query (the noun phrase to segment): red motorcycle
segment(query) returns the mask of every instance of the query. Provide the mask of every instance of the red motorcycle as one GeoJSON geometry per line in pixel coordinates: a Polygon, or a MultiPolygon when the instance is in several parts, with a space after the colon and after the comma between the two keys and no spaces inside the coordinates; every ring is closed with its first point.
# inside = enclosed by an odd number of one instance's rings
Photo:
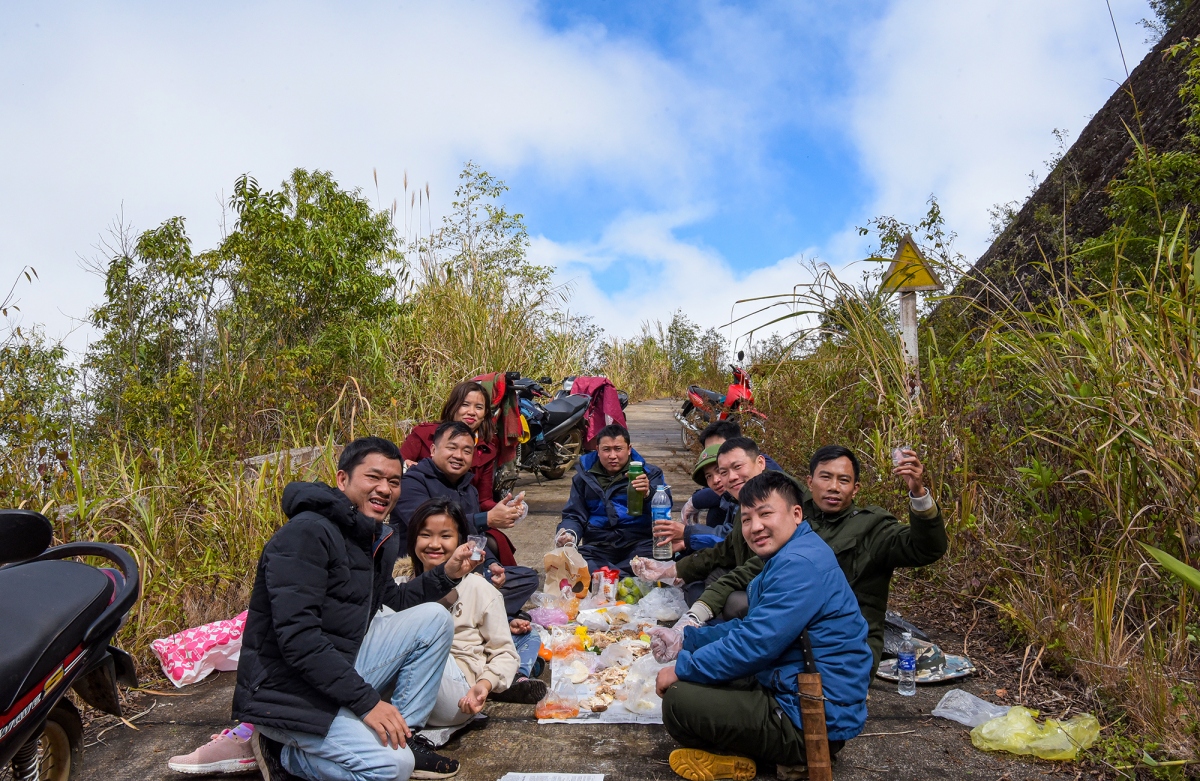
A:
{"type": "Polygon", "coordinates": [[[733,381],[724,395],[693,385],[689,386],[686,398],[681,409],[674,415],[685,430],[697,437],[704,427],[715,420],[729,420],[739,423],[744,434],[753,438],[765,432],[767,417],[756,409],[749,375],[740,364],[744,359],[744,351],[738,351],[738,364],[732,364],[733,381]]]}

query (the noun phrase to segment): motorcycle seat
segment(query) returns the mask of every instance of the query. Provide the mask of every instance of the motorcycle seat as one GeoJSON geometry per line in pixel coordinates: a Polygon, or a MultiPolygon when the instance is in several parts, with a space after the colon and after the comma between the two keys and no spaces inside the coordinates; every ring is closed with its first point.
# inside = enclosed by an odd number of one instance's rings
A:
{"type": "Polygon", "coordinates": [[[548,402],[544,406],[548,419],[547,430],[551,429],[569,419],[580,411],[586,409],[592,400],[590,396],[579,394],[575,394],[560,398],[556,398],[548,402]]]}
{"type": "Polygon", "coordinates": [[[0,594],[4,595],[0,609],[0,621],[4,629],[3,649],[0,653],[0,713],[8,711],[19,697],[54,671],[81,642],[88,628],[109,604],[115,588],[113,581],[101,570],[78,562],[62,560],[32,562],[0,569],[0,594]]]}
{"type": "Polygon", "coordinates": [[[694,393],[719,405],[724,404],[725,400],[725,396],[716,392],[708,390],[696,385],[689,386],[689,393],[694,393]]]}

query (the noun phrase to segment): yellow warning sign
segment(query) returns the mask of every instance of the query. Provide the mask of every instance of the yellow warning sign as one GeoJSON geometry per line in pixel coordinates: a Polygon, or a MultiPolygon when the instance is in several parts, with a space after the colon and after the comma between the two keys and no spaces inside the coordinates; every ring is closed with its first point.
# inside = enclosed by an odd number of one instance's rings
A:
{"type": "Polygon", "coordinates": [[[912,239],[910,233],[901,240],[899,247],[883,277],[882,290],[897,292],[922,291],[933,291],[942,290],[944,286],[912,239]]]}

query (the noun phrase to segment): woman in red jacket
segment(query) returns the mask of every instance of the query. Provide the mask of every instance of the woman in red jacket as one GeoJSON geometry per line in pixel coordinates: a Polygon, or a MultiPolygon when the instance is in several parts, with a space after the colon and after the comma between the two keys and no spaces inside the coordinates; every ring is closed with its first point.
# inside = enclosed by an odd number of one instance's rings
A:
{"type": "Polygon", "coordinates": [[[454,387],[442,409],[439,421],[423,423],[416,426],[405,439],[400,448],[406,468],[430,455],[434,431],[443,422],[455,421],[465,423],[475,434],[476,444],[472,466],[473,483],[479,493],[480,509],[488,513],[488,527],[499,530],[511,527],[522,514],[521,504],[510,505],[496,502],[493,490],[495,461],[498,450],[489,396],[481,383],[465,380],[454,387]]]}

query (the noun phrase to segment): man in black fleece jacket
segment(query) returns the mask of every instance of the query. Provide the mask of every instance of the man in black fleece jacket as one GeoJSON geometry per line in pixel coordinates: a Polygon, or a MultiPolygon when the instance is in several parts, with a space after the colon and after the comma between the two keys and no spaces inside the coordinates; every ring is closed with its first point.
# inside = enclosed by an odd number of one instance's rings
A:
{"type": "Polygon", "coordinates": [[[402,464],[397,447],[387,440],[371,437],[350,442],[339,459],[336,489],[320,483],[292,483],[286,487],[282,505],[289,520],[267,543],[258,563],[243,640],[233,704],[233,717],[256,725],[255,753],[267,781],[294,775],[309,779],[359,781],[418,777],[445,778],[457,771],[457,762],[437,755],[412,735],[412,729],[423,726],[434,704],[454,633],[449,611],[434,601],[445,597],[471,568],[468,545],[461,546],[445,563],[400,586],[391,577],[402,543],[386,521],[399,493],[402,464]],[[381,698],[380,691],[393,689],[390,703],[381,698]],[[399,612],[379,615],[381,604],[399,612]]]}
{"type": "MultiPolygon", "coordinates": [[[[514,506],[501,501],[490,511],[481,511],[480,501],[471,470],[474,454],[474,435],[464,423],[448,422],[440,424],[433,435],[432,454],[409,468],[403,476],[401,495],[391,513],[391,523],[403,539],[407,538],[408,523],[422,505],[431,499],[443,498],[457,503],[473,527],[472,534],[485,534],[489,527],[489,517],[494,516],[509,519],[523,518],[527,509],[524,503],[514,506]]],[[[510,620],[517,618],[524,605],[539,587],[539,578],[535,570],[524,566],[502,566],[492,549],[492,542],[478,571],[502,593],[510,620]]]]}

